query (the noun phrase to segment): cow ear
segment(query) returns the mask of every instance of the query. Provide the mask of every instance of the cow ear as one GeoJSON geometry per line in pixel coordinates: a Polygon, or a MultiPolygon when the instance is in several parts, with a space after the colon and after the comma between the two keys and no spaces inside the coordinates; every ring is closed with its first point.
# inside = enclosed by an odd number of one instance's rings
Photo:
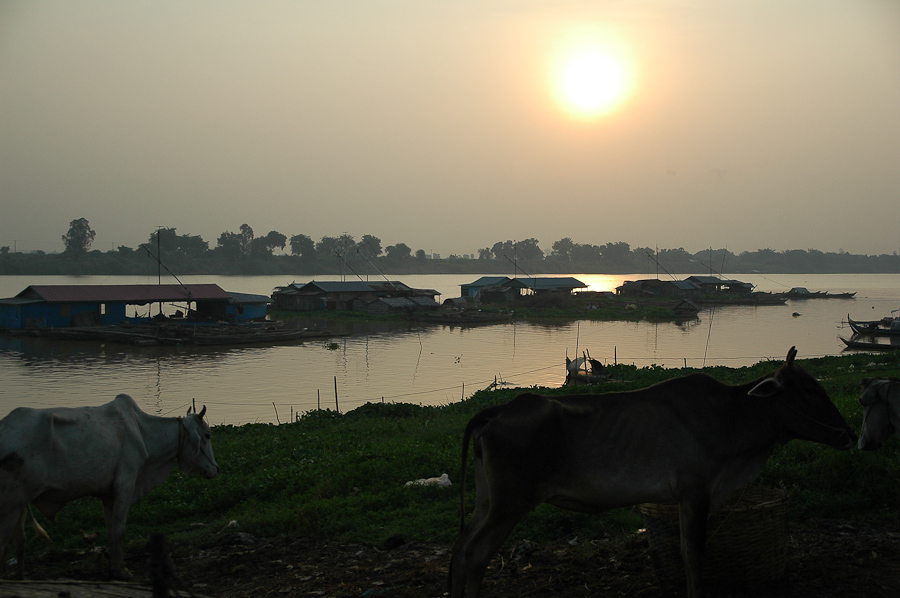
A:
{"type": "Polygon", "coordinates": [[[779,392],[783,387],[780,381],[775,378],[771,377],[760,382],[747,393],[751,396],[770,397],[779,392]]]}
{"type": "Polygon", "coordinates": [[[797,352],[796,348],[792,346],[787,355],[786,360],[786,364],[789,368],[792,365],[797,354],[797,352]]]}

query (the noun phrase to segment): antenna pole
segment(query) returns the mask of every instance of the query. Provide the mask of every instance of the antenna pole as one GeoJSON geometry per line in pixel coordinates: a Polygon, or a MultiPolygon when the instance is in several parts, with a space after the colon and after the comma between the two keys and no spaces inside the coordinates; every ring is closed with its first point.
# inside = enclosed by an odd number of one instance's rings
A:
{"type": "Polygon", "coordinates": [[[161,284],[161,234],[160,232],[162,227],[158,225],[157,234],[157,253],[158,259],[157,257],[158,267],[158,285],[161,284]]]}

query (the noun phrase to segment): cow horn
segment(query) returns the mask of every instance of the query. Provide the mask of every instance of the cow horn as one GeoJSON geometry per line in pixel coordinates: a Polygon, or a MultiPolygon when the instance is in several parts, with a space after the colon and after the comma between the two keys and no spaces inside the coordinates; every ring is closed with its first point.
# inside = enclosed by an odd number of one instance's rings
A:
{"type": "Polygon", "coordinates": [[[201,410],[199,414],[200,419],[202,419],[206,412],[206,406],[204,405],[201,410]]]}
{"type": "Polygon", "coordinates": [[[796,348],[792,346],[787,355],[786,360],[786,364],[787,366],[791,366],[797,354],[797,352],[796,348]]]}

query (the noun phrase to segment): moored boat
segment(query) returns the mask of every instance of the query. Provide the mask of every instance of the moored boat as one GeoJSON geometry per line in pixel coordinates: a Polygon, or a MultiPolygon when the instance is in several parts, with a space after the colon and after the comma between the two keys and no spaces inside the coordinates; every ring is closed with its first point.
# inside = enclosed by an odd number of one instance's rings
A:
{"type": "Polygon", "coordinates": [[[866,338],[855,335],[848,339],[839,336],[840,340],[850,349],[873,351],[885,351],[900,350],[900,343],[891,338],[889,342],[878,342],[875,337],[868,337],[868,340],[862,340],[866,338]]]}
{"type": "Polygon", "coordinates": [[[584,385],[588,385],[597,384],[607,379],[603,365],[599,360],[593,359],[585,352],[584,356],[573,360],[566,356],[566,378],[563,386],[584,385]]]}
{"type": "Polygon", "coordinates": [[[788,291],[781,294],[784,298],[793,300],[816,299],[851,299],[855,297],[856,292],[850,292],[832,293],[828,291],[810,291],[804,287],[793,287],[788,291]]]}
{"type": "Polygon", "coordinates": [[[855,334],[871,336],[896,336],[900,337],[900,318],[894,317],[886,317],[879,320],[863,321],[855,321],[848,315],[848,324],[855,334]]]}

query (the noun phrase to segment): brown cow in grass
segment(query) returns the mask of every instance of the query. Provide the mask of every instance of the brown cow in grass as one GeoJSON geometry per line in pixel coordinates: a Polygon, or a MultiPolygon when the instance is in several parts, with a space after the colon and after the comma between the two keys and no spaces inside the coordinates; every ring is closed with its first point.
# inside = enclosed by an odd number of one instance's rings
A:
{"type": "Polygon", "coordinates": [[[462,531],[453,548],[450,571],[450,598],[477,598],[487,565],[518,522],[542,502],[587,514],[645,502],[678,503],[680,507],[681,543],[690,597],[703,596],[701,574],[708,515],[718,509],[729,494],[754,480],[777,444],[799,439],[821,442],[843,450],[853,447],[857,438],[819,383],[793,361],[797,351],[792,347],[783,366],[771,375],[740,386],[725,385],[704,374],[694,374],[666,381],[641,390],[601,394],[549,397],[526,393],[506,404],[485,409],[470,420],[463,437],[461,500],[462,531]],[[474,467],[477,498],[473,516],[465,523],[465,481],[470,439],[474,444],[474,467]]]}

